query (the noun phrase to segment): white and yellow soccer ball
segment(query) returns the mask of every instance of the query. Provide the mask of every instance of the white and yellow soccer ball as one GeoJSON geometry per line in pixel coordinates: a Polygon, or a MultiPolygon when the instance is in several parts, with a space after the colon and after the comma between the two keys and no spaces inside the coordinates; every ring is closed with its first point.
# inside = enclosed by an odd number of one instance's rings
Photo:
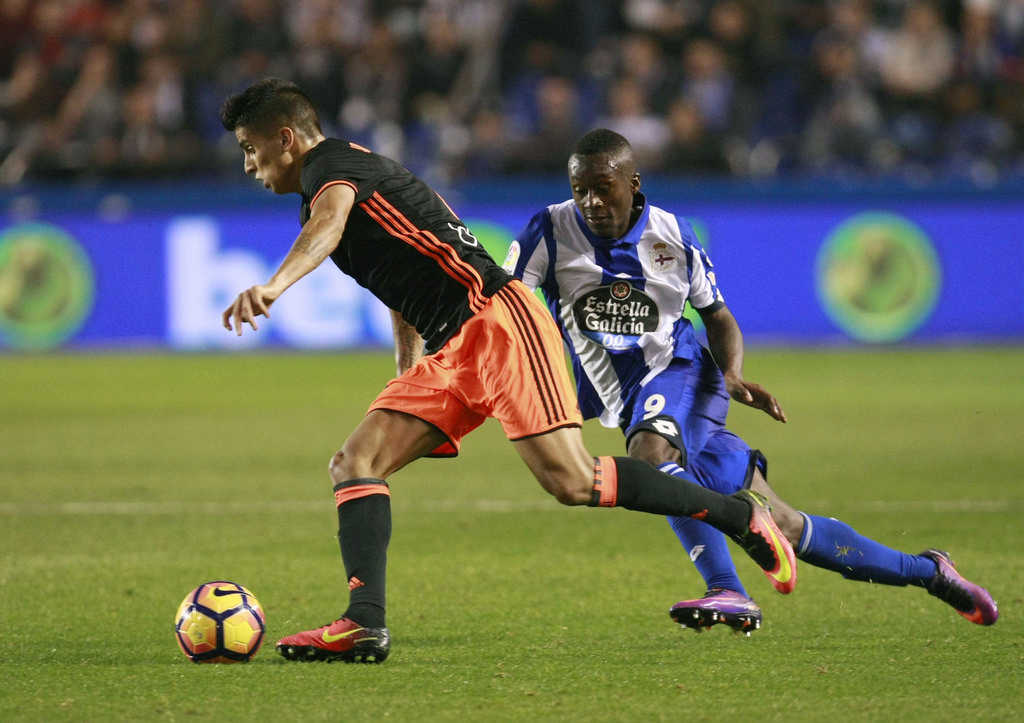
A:
{"type": "Polygon", "coordinates": [[[262,606],[250,590],[234,582],[218,580],[204,583],[189,592],[180,605],[175,617],[174,628],[178,644],[188,658],[197,663],[223,663],[246,662],[254,656],[262,644],[265,631],[265,616],[262,606]]]}

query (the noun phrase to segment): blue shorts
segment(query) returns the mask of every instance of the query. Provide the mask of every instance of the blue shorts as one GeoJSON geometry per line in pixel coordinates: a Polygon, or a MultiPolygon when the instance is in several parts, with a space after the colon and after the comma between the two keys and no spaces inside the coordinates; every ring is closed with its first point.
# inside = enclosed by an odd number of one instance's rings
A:
{"type": "Polygon", "coordinates": [[[740,437],[727,430],[719,430],[711,435],[708,442],[698,455],[686,468],[698,483],[707,488],[726,494],[731,494],[750,486],[755,469],[760,470],[762,475],[767,479],[767,462],[764,456],[759,450],[753,449],[740,437]]]}
{"type": "Polygon", "coordinates": [[[628,420],[623,426],[627,441],[634,433],[643,429],[662,434],[680,450],[686,460],[695,459],[714,432],[725,428],[730,399],[726,391],[723,376],[708,351],[703,349],[703,358],[695,360],[678,359],[634,394],[623,416],[628,420]],[[666,433],[671,425],[657,425],[659,419],[674,422],[677,428],[676,436],[666,433]]]}
{"type": "Polygon", "coordinates": [[[721,373],[707,349],[703,349],[700,360],[674,360],[668,368],[638,390],[626,415],[627,423],[623,425],[627,443],[636,432],[649,431],[663,437],[682,453],[684,467],[704,486],[729,495],[748,484],[756,466],[766,475],[766,462],[760,452],[751,449],[744,440],[725,428],[730,399],[721,373]]]}

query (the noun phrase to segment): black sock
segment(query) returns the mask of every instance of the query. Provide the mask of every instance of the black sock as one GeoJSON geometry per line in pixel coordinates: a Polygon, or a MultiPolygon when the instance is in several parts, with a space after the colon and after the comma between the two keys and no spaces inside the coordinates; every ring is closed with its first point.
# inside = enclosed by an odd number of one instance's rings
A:
{"type": "Polygon", "coordinates": [[[694,482],[661,472],[646,462],[628,457],[598,457],[595,461],[595,488],[591,506],[614,506],[661,515],[691,517],[705,521],[725,533],[733,536],[746,532],[751,512],[749,503],[705,488],[694,482]]]}
{"type": "Polygon", "coordinates": [[[344,616],[365,627],[381,627],[385,626],[386,588],[386,554],[391,532],[390,496],[388,486],[383,480],[371,478],[359,478],[336,484],[334,488],[339,524],[338,538],[350,592],[349,605],[344,616]]]}

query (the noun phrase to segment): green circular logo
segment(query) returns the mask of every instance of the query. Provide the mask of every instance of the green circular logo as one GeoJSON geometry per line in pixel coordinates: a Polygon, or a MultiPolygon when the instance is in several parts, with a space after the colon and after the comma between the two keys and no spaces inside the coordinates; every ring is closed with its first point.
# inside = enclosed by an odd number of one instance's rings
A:
{"type": "Polygon", "coordinates": [[[941,268],[931,242],[921,229],[903,217],[886,213],[863,213],[846,220],[827,237],[818,254],[816,268],[817,291],[826,312],[833,322],[850,336],[860,341],[881,343],[898,341],[905,338],[925,322],[935,307],[941,284],[941,268]]]}
{"type": "Polygon", "coordinates": [[[0,234],[0,337],[8,346],[28,350],[42,350],[57,347],[79,329],[92,307],[94,292],[93,271],[87,256],[76,242],[59,228],[43,224],[26,224],[13,227],[0,234]]]}
{"type": "MultiPolygon", "coordinates": [[[[691,217],[686,218],[692,227],[701,246],[706,252],[710,253],[710,238],[706,224],[701,220],[691,217]]],[[[704,327],[702,319],[697,311],[696,311],[688,301],[684,305],[684,316],[698,332],[703,331],[704,327]]]]}

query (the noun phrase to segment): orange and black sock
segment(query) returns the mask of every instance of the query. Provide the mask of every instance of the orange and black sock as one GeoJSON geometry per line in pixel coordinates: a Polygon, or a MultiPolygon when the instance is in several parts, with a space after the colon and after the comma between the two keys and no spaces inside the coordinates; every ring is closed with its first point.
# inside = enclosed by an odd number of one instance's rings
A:
{"type": "Polygon", "coordinates": [[[386,591],[386,555],[391,533],[390,491],[385,481],[373,478],[357,478],[336,484],[333,488],[337,507],[339,525],[338,538],[350,592],[349,605],[344,616],[366,627],[381,627],[385,625],[386,591]]]}
{"type": "Polygon", "coordinates": [[[730,535],[741,534],[746,531],[751,512],[750,505],[745,501],[721,494],[701,486],[694,481],[663,473],[646,462],[630,457],[595,457],[594,487],[590,506],[614,506],[661,515],[686,516],[702,520],[730,535]]]}

